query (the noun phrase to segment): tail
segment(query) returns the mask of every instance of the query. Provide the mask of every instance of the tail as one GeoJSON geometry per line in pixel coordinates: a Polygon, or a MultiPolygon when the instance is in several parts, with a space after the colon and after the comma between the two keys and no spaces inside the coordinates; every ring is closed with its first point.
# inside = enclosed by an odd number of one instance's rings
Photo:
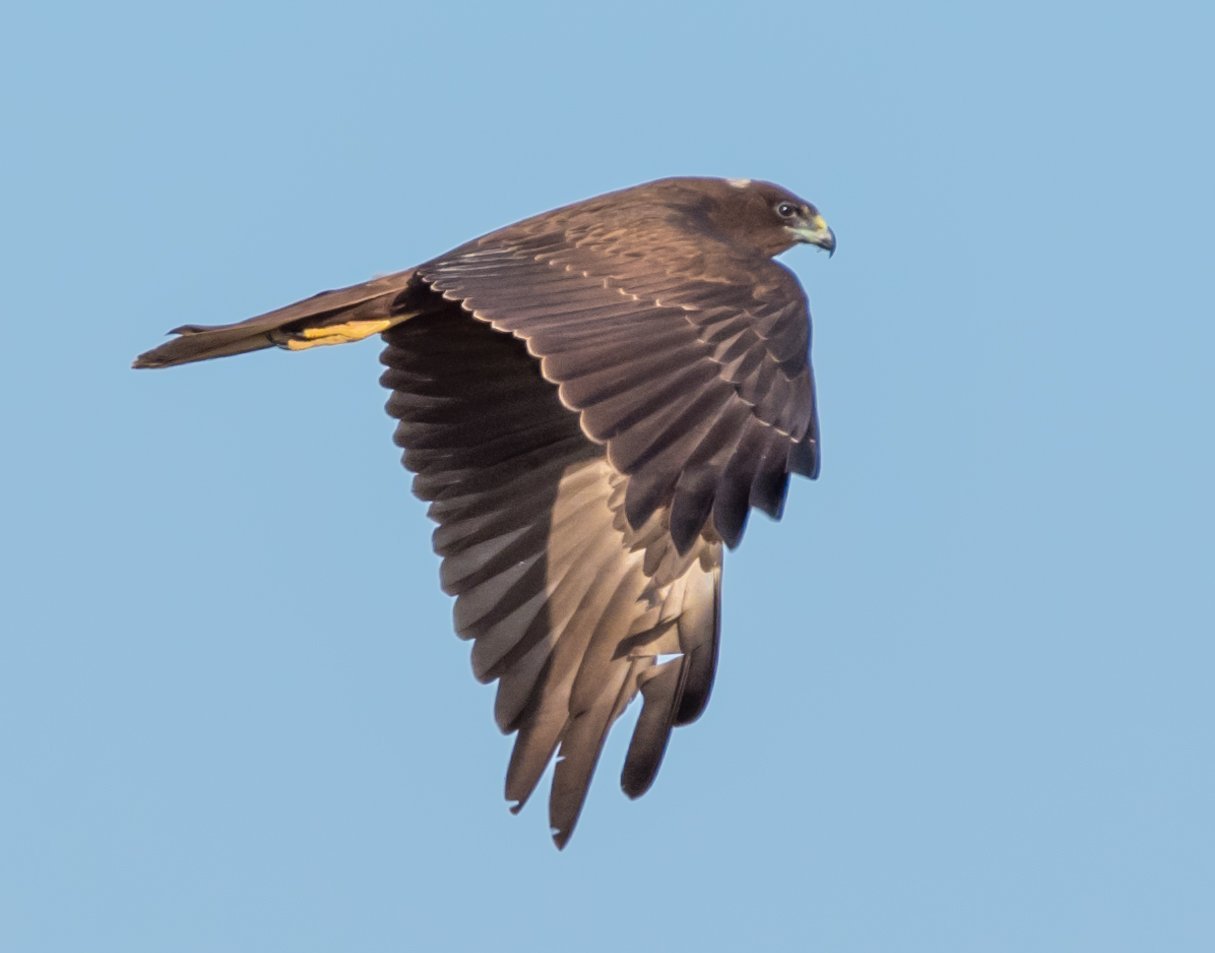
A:
{"type": "Polygon", "coordinates": [[[414,270],[407,270],[342,289],[324,292],[296,303],[236,324],[216,326],[185,325],[168,332],[180,336],[138,356],[133,363],[133,368],[161,368],[247,352],[275,346],[296,350],[357,340],[381,332],[414,316],[407,303],[414,285],[414,270]]]}

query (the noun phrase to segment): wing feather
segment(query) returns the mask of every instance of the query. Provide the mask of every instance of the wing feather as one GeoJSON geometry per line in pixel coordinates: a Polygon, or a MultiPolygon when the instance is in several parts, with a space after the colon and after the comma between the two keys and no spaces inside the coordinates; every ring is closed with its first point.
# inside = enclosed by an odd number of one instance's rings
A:
{"type": "MultiPolygon", "coordinates": [[[[703,574],[702,562],[720,566],[720,544],[709,533],[677,550],[664,510],[633,527],[624,511],[632,480],[611,463],[605,445],[589,437],[522,341],[475,320],[456,307],[438,308],[386,333],[384,382],[394,389],[387,406],[399,421],[396,437],[415,476],[414,491],[429,501],[443,589],[456,597],[454,612],[457,634],[472,641],[472,668],[477,679],[499,681],[494,715],[502,730],[517,733],[506,780],[506,794],[517,810],[531,795],[555,753],[559,754],[549,805],[555,841],[563,846],[574,829],[608,730],[638,691],[660,652],[687,652],[679,619],[696,617],[697,604],[686,598],[688,574],[703,574]]],[[[630,743],[631,756],[652,780],[678,716],[683,690],[666,697],[663,719],[645,716],[645,730],[630,743]]],[[[657,414],[667,428],[693,423],[703,396],[694,388],[681,400],[677,388],[641,394],[634,413],[639,421],[657,414]]],[[[684,683],[712,681],[713,665],[693,665],[686,653],[684,683]]],[[[711,421],[690,430],[684,442],[693,449],[721,428],[711,421]]],[[[716,616],[699,639],[716,646],[716,616]]],[[[667,441],[654,450],[668,455],[685,443],[667,441]]]]}
{"type": "Polygon", "coordinates": [[[703,519],[732,546],[738,543],[745,521],[736,511],[741,483],[749,486],[746,505],[779,514],[790,466],[809,476],[817,472],[817,432],[809,357],[810,329],[805,297],[791,272],[766,258],[718,260],[705,249],[688,246],[687,235],[652,226],[653,255],[623,254],[610,231],[583,232],[577,221],[523,223],[456,250],[418,268],[420,279],[476,317],[525,341],[547,379],[559,385],[562,403],[580,413],[583,430],[594,440],[606,443],[609,460],[632,480],[627,516],[635,529],[660,507],[675,505],[676,486],[685,487],[677,509],[681,543],[690,545],[700,531],[694,520],[703,519]],[[741,422],[735,408],[774,433],[759,457],[715,456],[714,450],[725,444],[742,445],[750,424],[741,422]],[[729,421],[704,450],[686,434],[703,420],[729,421]],[[698,472],[683,478],[685,467],[698,472]],[[719,510],[714,500],[729,500],[719,510]]]}

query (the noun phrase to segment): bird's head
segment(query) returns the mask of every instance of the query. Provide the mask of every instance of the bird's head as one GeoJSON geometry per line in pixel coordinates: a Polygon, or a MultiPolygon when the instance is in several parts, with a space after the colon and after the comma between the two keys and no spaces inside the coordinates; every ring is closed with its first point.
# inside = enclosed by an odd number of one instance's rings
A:
{"type": "Polygon", "coordinates": [[[816,207],[804,199],[773,183],[746,179],[718,180],[721,186],[714,190],[715,206],[711,214],[714,224],[732,238],[756,247],[768,256],[775,256],[800,243],[815,245],[833,255],[836,245],[835,236],[816,207]]]}

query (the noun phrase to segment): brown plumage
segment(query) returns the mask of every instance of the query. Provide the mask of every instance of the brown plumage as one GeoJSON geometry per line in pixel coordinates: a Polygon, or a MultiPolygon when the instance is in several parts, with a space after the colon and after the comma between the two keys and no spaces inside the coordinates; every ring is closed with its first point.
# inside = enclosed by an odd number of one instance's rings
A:
{"type": "Polygon", "coordinates": [[[482,681],[499,680],[494,716],[503,732],[518,732],[506,779],[506,797],[519,809],[533,791],[556,753],[549,819],[559,847],[571,837],[609,727],[639,692],[643,706],[627,752],[621,786],[633,798],[652,784],[673,728],[698,718],[708,701],[718,652],[722,547],[738,544],[751,506],[779,518],[790,472],[815,477],[819,460],[806,298],[793,274],[771,259],[800,240],[834,250],[834,237],[814,207],[772,183],[683,178],[662,180],[567,206],[498,230],[412,269],[314,297],[233,326],[177,328],[178,337],[136,359],[135,367],[162,367],[268,347],[301,349],[383,333],[389,410],[418,496],[429,501],[443,589],[454,597],[456,633],[472,642],[473,673],[482,681]]]}

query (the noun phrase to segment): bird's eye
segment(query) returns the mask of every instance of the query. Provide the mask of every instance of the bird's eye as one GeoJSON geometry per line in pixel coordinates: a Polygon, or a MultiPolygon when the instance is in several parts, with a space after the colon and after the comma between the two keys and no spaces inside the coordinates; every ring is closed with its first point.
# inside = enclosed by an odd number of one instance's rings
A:
{"type": "Polygon", "coordinates": [[[776,211],[779,216],[783,218],[792,218],[796,216],[798,209],[795,205],[789,202],[781,202],[776,207],[776,211]]]}

